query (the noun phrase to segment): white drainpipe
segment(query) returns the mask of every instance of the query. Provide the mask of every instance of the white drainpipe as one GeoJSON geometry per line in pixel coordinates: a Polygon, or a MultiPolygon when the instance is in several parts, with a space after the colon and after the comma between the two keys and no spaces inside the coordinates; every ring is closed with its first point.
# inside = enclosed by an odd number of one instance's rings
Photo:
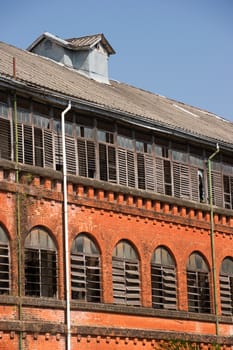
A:
{"type": "Polygon", "coordinates": [[[70,100],[67,107],[61,114],[61,122],[62,140],[62,144],[63,166],[63,209],[64,229],[65,251],[65,273],[66,295],[66,313],[67,335],[67,341],[66,350],[71,350],[71,331],[70,308],[70,267],[69,250],[68,227],[68,221],[67,198],[67,174],[66,157],[65,134],[65,115],[71,108],[71,104],[70,100]]]}

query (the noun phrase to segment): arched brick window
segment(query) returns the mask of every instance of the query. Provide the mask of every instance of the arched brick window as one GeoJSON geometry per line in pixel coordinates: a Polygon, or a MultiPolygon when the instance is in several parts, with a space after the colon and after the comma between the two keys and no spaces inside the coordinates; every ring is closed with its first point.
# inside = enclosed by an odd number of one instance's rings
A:
{"type": "Polygon", "coordinates": [[[225,315],[233,315],[233,258],[229,257],[226,257],[223,261],[221,265],[220,276],[220,286],[221,304],[222,314],[225,315]]]}
{"type": "Polygon", "coordinates": [[[210,298],[209,275],[209,270],[207,265],[202,256],[198,253],[194,251],[189,257],[187,265],[187,277],[188,299],[188,308],[190,312],[203,313],[210,313],[210,298]]]}
{"type": "Polygon", "coordinates": [[[176,269],[174,261],[171,255],[166,248],[162,247],[158,247],[154,252],[152,256],[151,263],[151,278],[152,300],[152,307],[160,309],[177,309],[177,298],[176,275],[176,269]]]}
{"type": "Polygon", "coordinates": [[[113,251],[112,264],[113,291],[114,303],[118,304],[133,305],[140,305],[140,283],[139,264],[139,260],[136,251],[127,241],[123,240],[117,244],[113,251]]]}
{"type": "Polygon", "coordinates": [[[99,250],[97,246],[93,241],[87,234],[81,233],[76,238],[73,242],[71,250],[71,281],[72,299],[81,300],[89,302],[101,302],[101,293],[100,270],[100,257],[99,250]]]}
{"type": "Polygon", "coordinates": [[[31,296],[44,297],[56,297],[57,293],[57,251],[54,243],[52,239],[46,231],[40,228],[34,228],[27,236],[25,242],[24,258],[25,280],[25,295],[31,296]]]}
{"type": "Polygon", "coordinates": [[[0,227],[0,294],[9,294],[10,288],[10,274],[9,249],[9,241],[7,236],[5,232],[1,226],[0,227]]]}

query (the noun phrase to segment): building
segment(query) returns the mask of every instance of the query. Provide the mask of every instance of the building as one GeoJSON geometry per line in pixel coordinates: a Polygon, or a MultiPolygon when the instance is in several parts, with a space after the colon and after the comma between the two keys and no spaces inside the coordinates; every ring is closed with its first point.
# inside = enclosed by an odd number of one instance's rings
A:
{"type": "Polygon", "coordinates": [[[0,42],[0,245],[0,350],[39,350],[47,348],[54,350],[177,349],[233,349],[233,138],[233,124],[209,112],[121,83],[108,79],[108,60],[114,50],[102,34],[65,40],[45,32],[26,51],[0,42]]]}

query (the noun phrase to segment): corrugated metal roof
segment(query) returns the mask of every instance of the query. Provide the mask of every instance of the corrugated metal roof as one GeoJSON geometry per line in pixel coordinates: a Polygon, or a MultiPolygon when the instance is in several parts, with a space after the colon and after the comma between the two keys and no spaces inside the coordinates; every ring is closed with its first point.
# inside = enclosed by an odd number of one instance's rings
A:
{"type": "Polygon", "coordinates": [[[17,79],[22,81],[30,86],[42,87],[42,88],[61,93],[68,97],[75,97],[87,102],[96,104],[103,108],[117,112],[127,113],[138,118],[146,118],[155,124],[159,123],[172,129],[177,129],[206,138],[221,141],[233,145],[233,123],[225,120],[211,113],[152,93],[123,83],[112,81],[110,85],[99,83],[91,79],[85,77],[76,71],[63,66],[53,61],[0,42],[0,78],[3,77],[13,78],[12,59],[16,57],[16,63],[17,79]]]}

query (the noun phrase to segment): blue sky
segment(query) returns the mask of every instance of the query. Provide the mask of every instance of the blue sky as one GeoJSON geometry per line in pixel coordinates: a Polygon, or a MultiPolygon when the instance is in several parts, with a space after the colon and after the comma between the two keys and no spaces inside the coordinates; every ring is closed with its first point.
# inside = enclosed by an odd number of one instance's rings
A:
{"type": "Polygon", "coordinates": [[[116,80],[205,109],[233,121],[233,0],[65,0],[10,0],[1,2],[0,40],[24,49],[41,34],[46,31],[63,38],[77,37],[92,34],[103,33],[116,51],[116,55],[110,57],[109,66],[110,77],[116,80]]]}

